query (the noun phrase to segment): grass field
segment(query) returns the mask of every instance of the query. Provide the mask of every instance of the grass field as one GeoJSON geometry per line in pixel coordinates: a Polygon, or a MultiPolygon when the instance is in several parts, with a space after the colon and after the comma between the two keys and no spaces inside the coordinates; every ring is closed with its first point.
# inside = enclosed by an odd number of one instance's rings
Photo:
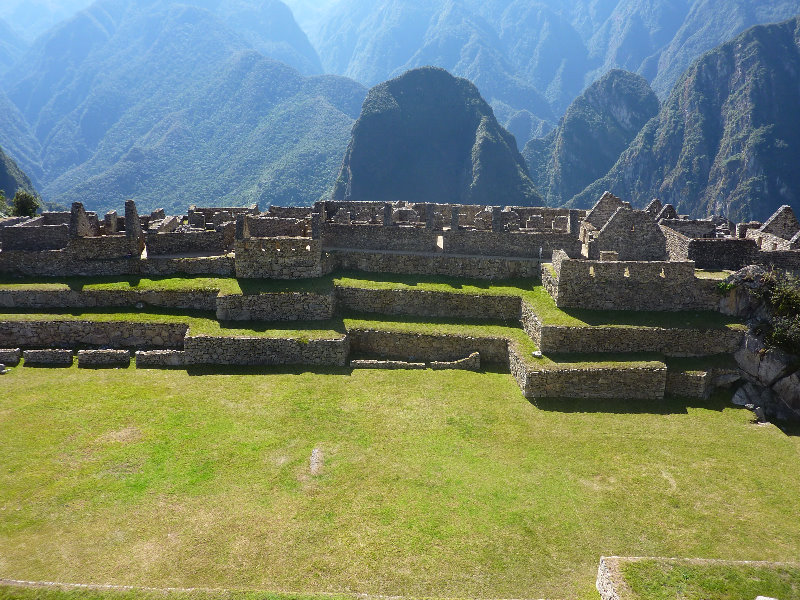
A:
{"type": "Polygon", "coordinates": [[[677,598],[684,600],[732,600],[753,599],[760,596],[790,600],[800,600],[800,566],[794,565],[734,564],[694,563],[686,561],[654,560],[643,560],[623,564],[622,571],[631,592],[630,600],[673,600],[677,598]]]}
{"type": "Polygon", "coordinates": [[[176,371],[15,369],[0,381],[0,578],[150,586],[252,589],[313,594],[323,592],[445,597],[590,598],[600,555],[649,555],[783,561],[796,559],[800,545],[800,470],[800,437],[788,436],[775,427],[753,425],[750,412],[729,407],[724,399],[688,404],[677,400],[654,403],[579,401],[526,402],[509,374],[418,371],[244,371],[217,375],[176,371]],[[316,447],[322,454],[312,471],[310,457],[316,447]]]}

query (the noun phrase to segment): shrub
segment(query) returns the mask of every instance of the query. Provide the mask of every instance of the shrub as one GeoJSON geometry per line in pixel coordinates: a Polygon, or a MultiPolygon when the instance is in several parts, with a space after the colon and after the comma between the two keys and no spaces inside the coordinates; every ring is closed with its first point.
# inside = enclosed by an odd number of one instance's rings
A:
{"type": "Polygon", "coordinates": [[[18,189],[12,201],[13,206],[12,211],[13,216],[30,217],[34,217],[41,204],[41,203],[37,196],[29,192],[18,189]]]}

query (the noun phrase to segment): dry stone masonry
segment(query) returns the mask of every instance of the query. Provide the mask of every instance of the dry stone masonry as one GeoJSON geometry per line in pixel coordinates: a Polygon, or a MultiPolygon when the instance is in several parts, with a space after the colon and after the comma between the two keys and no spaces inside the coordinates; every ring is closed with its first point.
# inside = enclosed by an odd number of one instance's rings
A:
{"type": "MultiPolygon", "coordinates": [[[[0,222],[0,274],[7,276],[134,276],[218,275],[243,279],[303,280],[343,270],[410,275],[443,275],[474,279],[539,278],[559,309],[634,311],[734,311],[735,306],[714,280],[697,276],[696,269],[722,270],[753,264],[800,271],[800,223],[787,205],[765,223],[733,224],[724,219],[688,219],[655,199],[643,211],[606,192],[590,211],[540,207],[488,206],[404,202],[322,201],[311,207],[271,207],[264,213],[256,207],[189,207],[186,215],[167,215],[162,209],[140,216],[134,201],[126,201],[123,216],[112,210],[101,218],[75,202],[69,212],[48,212],[31,219],[5,219],[0,222]]],[[[663,362],[553,362],[547,356],[558,354],[653,352],[663,356],[699,356],[732,354],[746,345],[742,327],[680,328],[604,326],[567,327],[544,322],[534,306],[518,296],[444,293],[403,288],[376,289],[336,286],[331,291],[222,294],[217,290],[137,291],[8,288],[0,290],[0,306],[11,311],[100,308],[197,310],[223,321],[324,321],[349,312],[468,319],[518,321],[538,350],[537,356],[514,339],[353,328],[331,339],[194,335],[180,322],[95,321],[71,318],[0,318],[0,347],[0,364],[15,365],[23,348],[26,362],[72,364],[72,350],[78,350],[79,366],[125,364],[134,350],[137,368],[183,368],[195,365],[306,365],[329,366],[480,369],[482,363],[507,366],[528,398],[565,397],[658,399],[669,393],[704,398],[721,381],[735,381],[736,373],[672,370],[663,362]]]]}

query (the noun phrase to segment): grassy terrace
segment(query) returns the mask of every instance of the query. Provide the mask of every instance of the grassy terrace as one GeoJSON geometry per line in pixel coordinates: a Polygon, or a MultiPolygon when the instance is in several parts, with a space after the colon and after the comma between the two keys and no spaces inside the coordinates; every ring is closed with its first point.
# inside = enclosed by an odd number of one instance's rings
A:
{"type": "Polygon", "coordinates": [[[788,600],[800,600],[800,565],[730,564],[698,563],[668,560],[644,560],[622,564],[622,572],[631,591],[630,600],[672,600],[679,598],[686,600],[734,600],[749,599],[763,596],[788,600]]]}
{"type": "MultiPolygon", "coordinates": [[[[596,326],[686,328],[745,328],[742,324],[717,312],[660,312],[602,311],[559,308],[538,281],[521,279],[493,282],[443,277],[433,277],[352,273],[344,272],[316,279],[293,281],[255,280],[239,280],[231,278],[196,277],[148,278],[69,278],[57,281],[50,278],[28,279],[0,278],[0,289],[140,290],[218,290],[224,294],[252,294],[272,292],[303,292],[328,293],[336,286],[369,289],[399,289],[467,294],[518,296],[530,304],[545,324],[577,327],[596,326]]],[[[722,272],[697,272],[705,277],[721,278],[722,272]]]]}
{"type": "MultiPolygon", "coordinates": [[[[750,412],[730,407],[724,398],[693,402],[555,401],[530,404],[507,374],[495,373],[340,370],[312,373],[299,369],[222,374],[135,370],[83,371],[74,367],[60,370],[15,368],[1,380],[0,403],[0,577],[28,580],[298,592],[290,596],[217,595],[224,598],[305,598],[322,592],[379,594],[424,597],[596,599],[593,584],[600,555],[697,556],[735,560],[795,561],[800,537],[800,470],[788,468],[800,457],[800,437],[788,436],[775,427],[753,425],[750,412]],[[308,460],[314,447],[322,451],[322,470],[311,472],[308,460]]],[[[59,600],[118,598],[113,592],[31,592],[18,596],[0,587],[0,598],[59,600]]]]}
{"type": "Polygon", "coordinates": [[[19,311],[13,312],[7,311],[0,314],[0,320],[42,321],[61,320],[110,322],[156,323],[175,323],[188,325],[190,335],[203,335],[227,337],[278,337],[302,339],[328,339],[341,337],[344,332],[341,320],[279,323],[273,322],[218,322],[213,313],[192,311],[156,310],[151,308],[148,312],[131,312],[123,310],[51,310],[47,312],[32,313],[19,311]]]}

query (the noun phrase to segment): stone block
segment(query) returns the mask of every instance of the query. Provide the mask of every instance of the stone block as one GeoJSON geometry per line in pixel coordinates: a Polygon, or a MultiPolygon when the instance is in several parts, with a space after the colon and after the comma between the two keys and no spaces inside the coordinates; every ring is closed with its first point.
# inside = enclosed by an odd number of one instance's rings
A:
{"type": "Polygon", "coordinates": [[[480,353],[476,352],[472,352],[468,357],[454,361],[447,361],[443,362],[439,361],[434,361],[430,363],[430,368],[433,370],[459,370],[480,371],[481,366],[480,361],[480,353]]]}
{"type": "Polygon", "coordinates": [[[49,349],[47,350],[24,350],[23,357],[25,366],[68,366],[73,364],[73,354],[71,350],[57,349],[49,349]]]}
{"type": "Polygon", "coordinates": [[[21,356],[21,350],[18,348],[14,349],[0,349],[0,362],[7,366],[15,366],[19,364],[21,356]]]}
{"type": "Polygon", "coordinates": [[[111,367],[127,367],[130,363],[130,353],[125,350],[102,349],[98,350],[78,350],[78,368],[84,368],[111,367]]]}
{"type": "Polygon", "coordinates": [[[154,351],[137,351],[135,354],[136,368],[158,368],[181,367],[187,366],[186,352],[178,350],[156,350],[154,351]]]}

